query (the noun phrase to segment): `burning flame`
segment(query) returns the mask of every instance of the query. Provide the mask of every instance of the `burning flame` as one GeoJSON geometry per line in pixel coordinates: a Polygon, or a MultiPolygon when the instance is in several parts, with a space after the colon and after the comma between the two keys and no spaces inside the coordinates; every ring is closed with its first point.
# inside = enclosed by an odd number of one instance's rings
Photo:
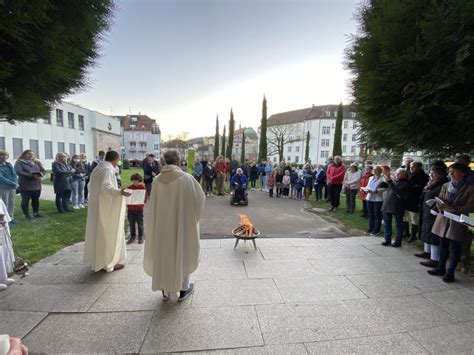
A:
{"type": "Polygon", "coordinates": [[[246,215],[240,214],[241,224],[241,225],[245,226],[251,231],[253,227],[253,225],[254,224],[250,223],[249,219],[246,215]]]}

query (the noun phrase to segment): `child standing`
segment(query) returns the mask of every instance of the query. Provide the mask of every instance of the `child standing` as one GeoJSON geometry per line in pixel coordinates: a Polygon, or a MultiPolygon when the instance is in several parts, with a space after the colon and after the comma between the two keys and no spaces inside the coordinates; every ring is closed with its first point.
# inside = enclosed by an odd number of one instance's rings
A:
{"type": "Polygon", "coordinates": [[[283,173],[280,168],[281,167],[277,167],[276,171],[275,180],[277,192],[277,197],[280,197],[282,194],[283,183],[282,185],[283,178],[283,173]]]}
{"type": "MultiPolygon", "coordinates": [[[[143,212],[144,208],[144,204],[146,202],[146,193],[145,198],[143,204],[133,205],[127,205],[128,213],[127,215],[129,223],[130,229],[130,237],[126,244],[130,244],[134,242],[136,238],[136,227],[138,227],[138,243],[143,245],[143,221],[144,217],[143,212]]],[[[146,186],[142,184],[143,178],[139,173],[134,173],[131,177],[132,184],[126,188],[132,190],[146,190],[146,186]]]]}
{"type": "Polygon", "coordinates": [[[267,181],[267,185],[269,190],[269,197],[273,198],[273,191],[275,184],[275,180],[274,171],[272,171],[269,176],[267,181]]]}
{"type": "Polygon", "coordinates": [[[292,170],[290,174],[291,184],[290,194],[290,198],[296,199],[296,192],[295,185],[298,178],[298,174],[295,169],[296,168],[292,168],[292,170]]]}
{"type": "Polygon", "coordinates": [[[283,190],[283,198],[284,198],[288,199],[289,195],[290,186],[291,182],[290,171],[286,169],[282,180],[283,190]]]}
{"type": "Polygon", "coordinates": [[[300,176],[297,176],[297,179],[294,185],[295,186],[296,194],[296,198],[297,200],[301,200],[302,198],[302,192],[304,184],[303,178],[300,174],[300,176]]]}

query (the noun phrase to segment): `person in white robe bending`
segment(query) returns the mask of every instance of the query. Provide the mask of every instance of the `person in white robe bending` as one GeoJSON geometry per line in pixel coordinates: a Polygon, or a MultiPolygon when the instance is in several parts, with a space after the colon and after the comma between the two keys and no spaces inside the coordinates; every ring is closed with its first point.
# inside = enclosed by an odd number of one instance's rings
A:
{"type": "Polygon", "coordinates": [[[92,270],[97,271],[103,269],[109,272],[122,269],[125,265],[118,263],[126,258],[124,224],[126,207],[124,198],[131,195],[118,187],[116,176],[116,169],[119,159],[119,154],[114,151],[108,151],[104,161],[100,162],[91,174],[88,187],[89,191],[89,197],[86,229],[84,251],[84,261],[91,266],[92,270]]]}
{"type": "Polygon", "coordinates": [[[205,195],[200,185],[193,176],[182,171],[180,167],[181,163],[179,152],[175,150],[170,150],[164,154],[166,165],[162,168],[161,172],[153,182],[148,207],[145,216],[145,235],[144,268],[145,272],[152,277],[152,291],[162,290],[164,300],[168,300],[172,292],[179,292],[178,302],[184,300],[194,291],[194,283],[190,283],[190,274],[198,268],[200,248],[199,239],[199,220],[205,204],[205,195]]]}

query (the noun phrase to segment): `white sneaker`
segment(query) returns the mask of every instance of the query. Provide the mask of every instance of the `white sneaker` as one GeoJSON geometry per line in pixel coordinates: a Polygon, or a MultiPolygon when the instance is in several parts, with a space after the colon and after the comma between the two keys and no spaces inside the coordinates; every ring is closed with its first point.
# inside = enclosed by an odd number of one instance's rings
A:
{"type": "Polygon", "coordinates": [[[11,285],[15,283],[15,279],[10,278],[6,278],[8,279],[4,280],[4,284],[8,285],[6,286],[11,285]]]}
{"type": "Polygon", "coordinates": [[[73,206],[73,209],[78,210],[76,209],[80,209],[80,207],[78,206],[73,206]]]}
{"type": "Polygon", "coordinates": [[[6,284],[0,283],[0,291],[5,291],[3,290],[7,289],[8,286],[6,284]]]}
{"type": "Polygon", "coordinates": [[[83,209],[86,207],[82,204],[78,206],[80,207],[79,208],[83,209]]]}

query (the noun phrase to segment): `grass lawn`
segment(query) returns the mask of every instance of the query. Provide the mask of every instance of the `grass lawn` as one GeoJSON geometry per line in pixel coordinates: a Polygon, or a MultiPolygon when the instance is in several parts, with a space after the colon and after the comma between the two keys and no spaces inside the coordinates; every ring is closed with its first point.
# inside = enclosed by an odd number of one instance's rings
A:
{"type": "Polygon", "coordinates": [[[58,213],[54,201],[48,201],[40,200],[40,212],[41,218],[29,221],[25,220],[21,213],[19,196],[17,196],[15,213],[18,223],[11,226],[11,232],[14,250],[16,255],[25,259],[29,264],[33,264],[41,259],[53,254],[63,248],[70,245],[84,240],[86,216],[86,209],[76,210],[72,213],[66,213],[62,214],[58,213]]]}

